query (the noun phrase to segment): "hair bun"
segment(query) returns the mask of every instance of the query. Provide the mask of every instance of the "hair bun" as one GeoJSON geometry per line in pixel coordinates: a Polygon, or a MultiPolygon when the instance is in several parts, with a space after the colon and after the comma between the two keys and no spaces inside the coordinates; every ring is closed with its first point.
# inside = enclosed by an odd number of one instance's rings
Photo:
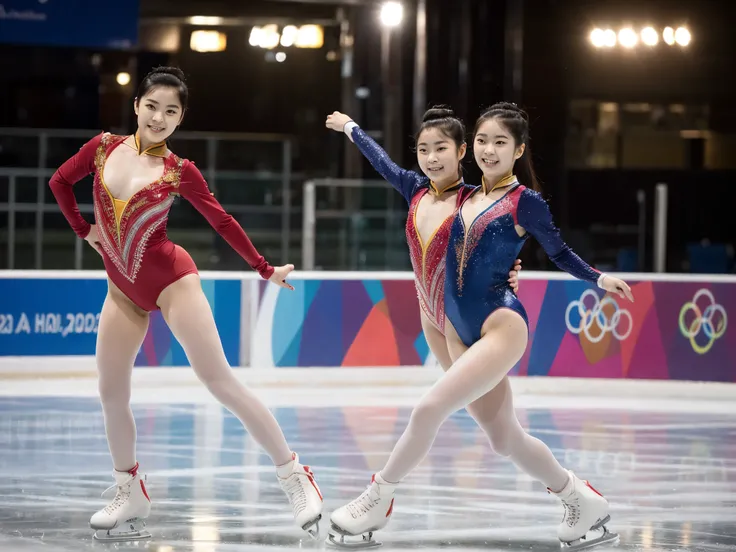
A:
{"type": "Polygon", "coordinates": [[[447,118],[456,118],[453,110],[448,107],[444,106],[435,106],[430,109],[426,111],[423,117],[422,122],[427,122],[447,118]]]}
{"type": "Polygon", "coordinates": [[[498,102],[487,109],[486,112],[497,111],[506,111],[515,113],[521,116],[523,119],[528,121],[528,114],[515,103],[509,102],[498,102]]]}
{"type": "Polygon", "coordinates": [[[179,79],[183,84],[186,79],[184,74],[182,70],[177,67],[165,66],[155,67],[147,76],[151,76],[155,74],[166,74],[171,75],[179,79]]]}

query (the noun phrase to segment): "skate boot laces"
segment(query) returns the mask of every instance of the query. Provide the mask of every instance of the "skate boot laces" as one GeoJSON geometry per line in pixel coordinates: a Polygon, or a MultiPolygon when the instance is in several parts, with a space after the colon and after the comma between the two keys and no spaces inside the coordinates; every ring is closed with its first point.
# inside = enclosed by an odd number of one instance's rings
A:
{"type": "Polygon", "coordinates": [[[299,478],[301,476],[297,473],[292,473],[282,484],[284,490],[287,494],[295,512],[297,514],[304,510],[306,506],[307,499],[305,491],[299,478]]]}
{"type": "Polygon", "coordinates": [[[575,498],[566,499],[562,501],[565,512],[563,518],[566,523],[569,527],[573,527],[578,521],[580,517],[580,509],[578,497],[573,497],[575,498]]]}
{"type": "Polygon", "coordinates": [[[347,505],[347,509],[353,518],[356,519],[365,515],[379,502],[380,496],[373,489],[372,484],[356,499],[347,505]]]}
{"type": "Polygon", "coordinates": [[[117,487],[117,491],[114,500],[105,508],[105,512],[109,514],[121,507],[127,502],[130,497],[133,478],[131,477],[129,481],[119,485],[113,485],[104,491],[101,496],[103,496],[112,489],[117,487]]]}
{"type": "MultiPolygon", "coordinates": [[[[104,509],[106,513],[110,514],[125,504],[129,500],[132,490],[132,486],[135,479],[135,476],[128,474],[127,478],[121,482],[117,482],[105,490],[100,496],[104,498],[111,490],[116,489],[116,495],[112,502],[104,509]]],[[[144,481],[147,479],[145,476],[141,479],[144,481]]]]}

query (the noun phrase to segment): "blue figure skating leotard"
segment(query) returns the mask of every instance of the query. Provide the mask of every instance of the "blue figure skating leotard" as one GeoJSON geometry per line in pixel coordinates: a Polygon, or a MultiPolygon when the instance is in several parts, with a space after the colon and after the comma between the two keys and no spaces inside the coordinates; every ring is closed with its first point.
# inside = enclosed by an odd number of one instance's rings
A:
{"type": "Polygon", "coordinates": [[[508,267],[512,265],[529,234],[535,237],[553,262],[560,268],[582,280],[596,282],[601,274],[576,255],[563,240],[553,221],[548,205],[539,193],[526,188],[512,177],[510,188],[502,197],[480,213],[466,230],[462,215],[462,207],[456,214],[452,224],[446,258],[445,305],[446,314],[464,344],[469,347],[481,338],[481,327],[490,314],[499,308],[508,308],[520,314],[528,326],[528,319],[525,309],[507,282],[508,267]],[[514,225],[522,226],[527,232],[522,236],[518,235],[514,225]]]}

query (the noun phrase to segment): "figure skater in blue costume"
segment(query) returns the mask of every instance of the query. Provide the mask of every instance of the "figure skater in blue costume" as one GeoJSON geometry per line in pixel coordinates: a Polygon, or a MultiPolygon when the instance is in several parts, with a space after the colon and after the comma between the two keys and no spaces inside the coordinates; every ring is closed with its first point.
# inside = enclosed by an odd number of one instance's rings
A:
{"type": "MultiPolygon", "coordinates": [[[[507,374],[523,355],[528,342],[528,318],[521,303],[506,283],[507,268],[516,257],[529,234],[536,238],[556,265],[579,279],[594,283],[603,289],[633,301],[630,287],[618,278],[598,272],[581,259],[565,244],[554,224],[547,204],[536,190],[538,185],[530,159],[528,116],[513,104],[499,103],[486,110],[476,122],[473,139],[474,158],[483,172],[482,185],[465,200],[453,220],[448,244],[445,287],[446,339],[453,365],[423,397],[413,411],[407,428],[399,440],[384,468],[373,476],[370,486],[357,499],[333,512],[330,522],[350,535],[364,534],[364,546],[376,545],[371,532],[385,527],[393,511],[395,490],[399,482],[419,464],[429,451],[441,424],[452,414],[508,382],[507,374]]],[[[608,501],[587,482],[561,467],[543,443],[521,460],[534,468],[525,470],[544,482],[549,492],[560,499],[565,511],[557,534],[563,548],[577,550],[619,540],[617,534],[609,532],[605,525],[610,519],[608,501]]]]}

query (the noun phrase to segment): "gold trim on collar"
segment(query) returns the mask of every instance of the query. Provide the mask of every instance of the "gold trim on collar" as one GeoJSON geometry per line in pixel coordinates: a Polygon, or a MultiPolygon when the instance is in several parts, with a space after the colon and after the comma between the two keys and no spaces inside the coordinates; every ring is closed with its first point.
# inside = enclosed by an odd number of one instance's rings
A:
{"type": "Polygon", "coordinates": [[[443,190],[439,190],[434,182],[430,180],[429,184],[430,190],[434,195],[438,196],[442,194],[447,192],[456,190],[460,188],[464,183],[462,177],[454,183],[443,190]]]}
{"type": "Polygon", "coordinates": [[[498,181],[491,189],[492,190],[487,190],[487,186],[486,184],[485,177],[482,177],[482,189],[484,194],[487,194],[495,190],[514,184],[517,180],[516,176],[512,173],[498,181]]]}
{"type": "Polygon", "coordinates": [[[139,155],[148,155],[152,156],[165,158],[167,149],[166,143],[165,141],[151,145],[141,152],[139,133],[137,130],[134,136],[134,138],[137,151],[139,155]]]}

